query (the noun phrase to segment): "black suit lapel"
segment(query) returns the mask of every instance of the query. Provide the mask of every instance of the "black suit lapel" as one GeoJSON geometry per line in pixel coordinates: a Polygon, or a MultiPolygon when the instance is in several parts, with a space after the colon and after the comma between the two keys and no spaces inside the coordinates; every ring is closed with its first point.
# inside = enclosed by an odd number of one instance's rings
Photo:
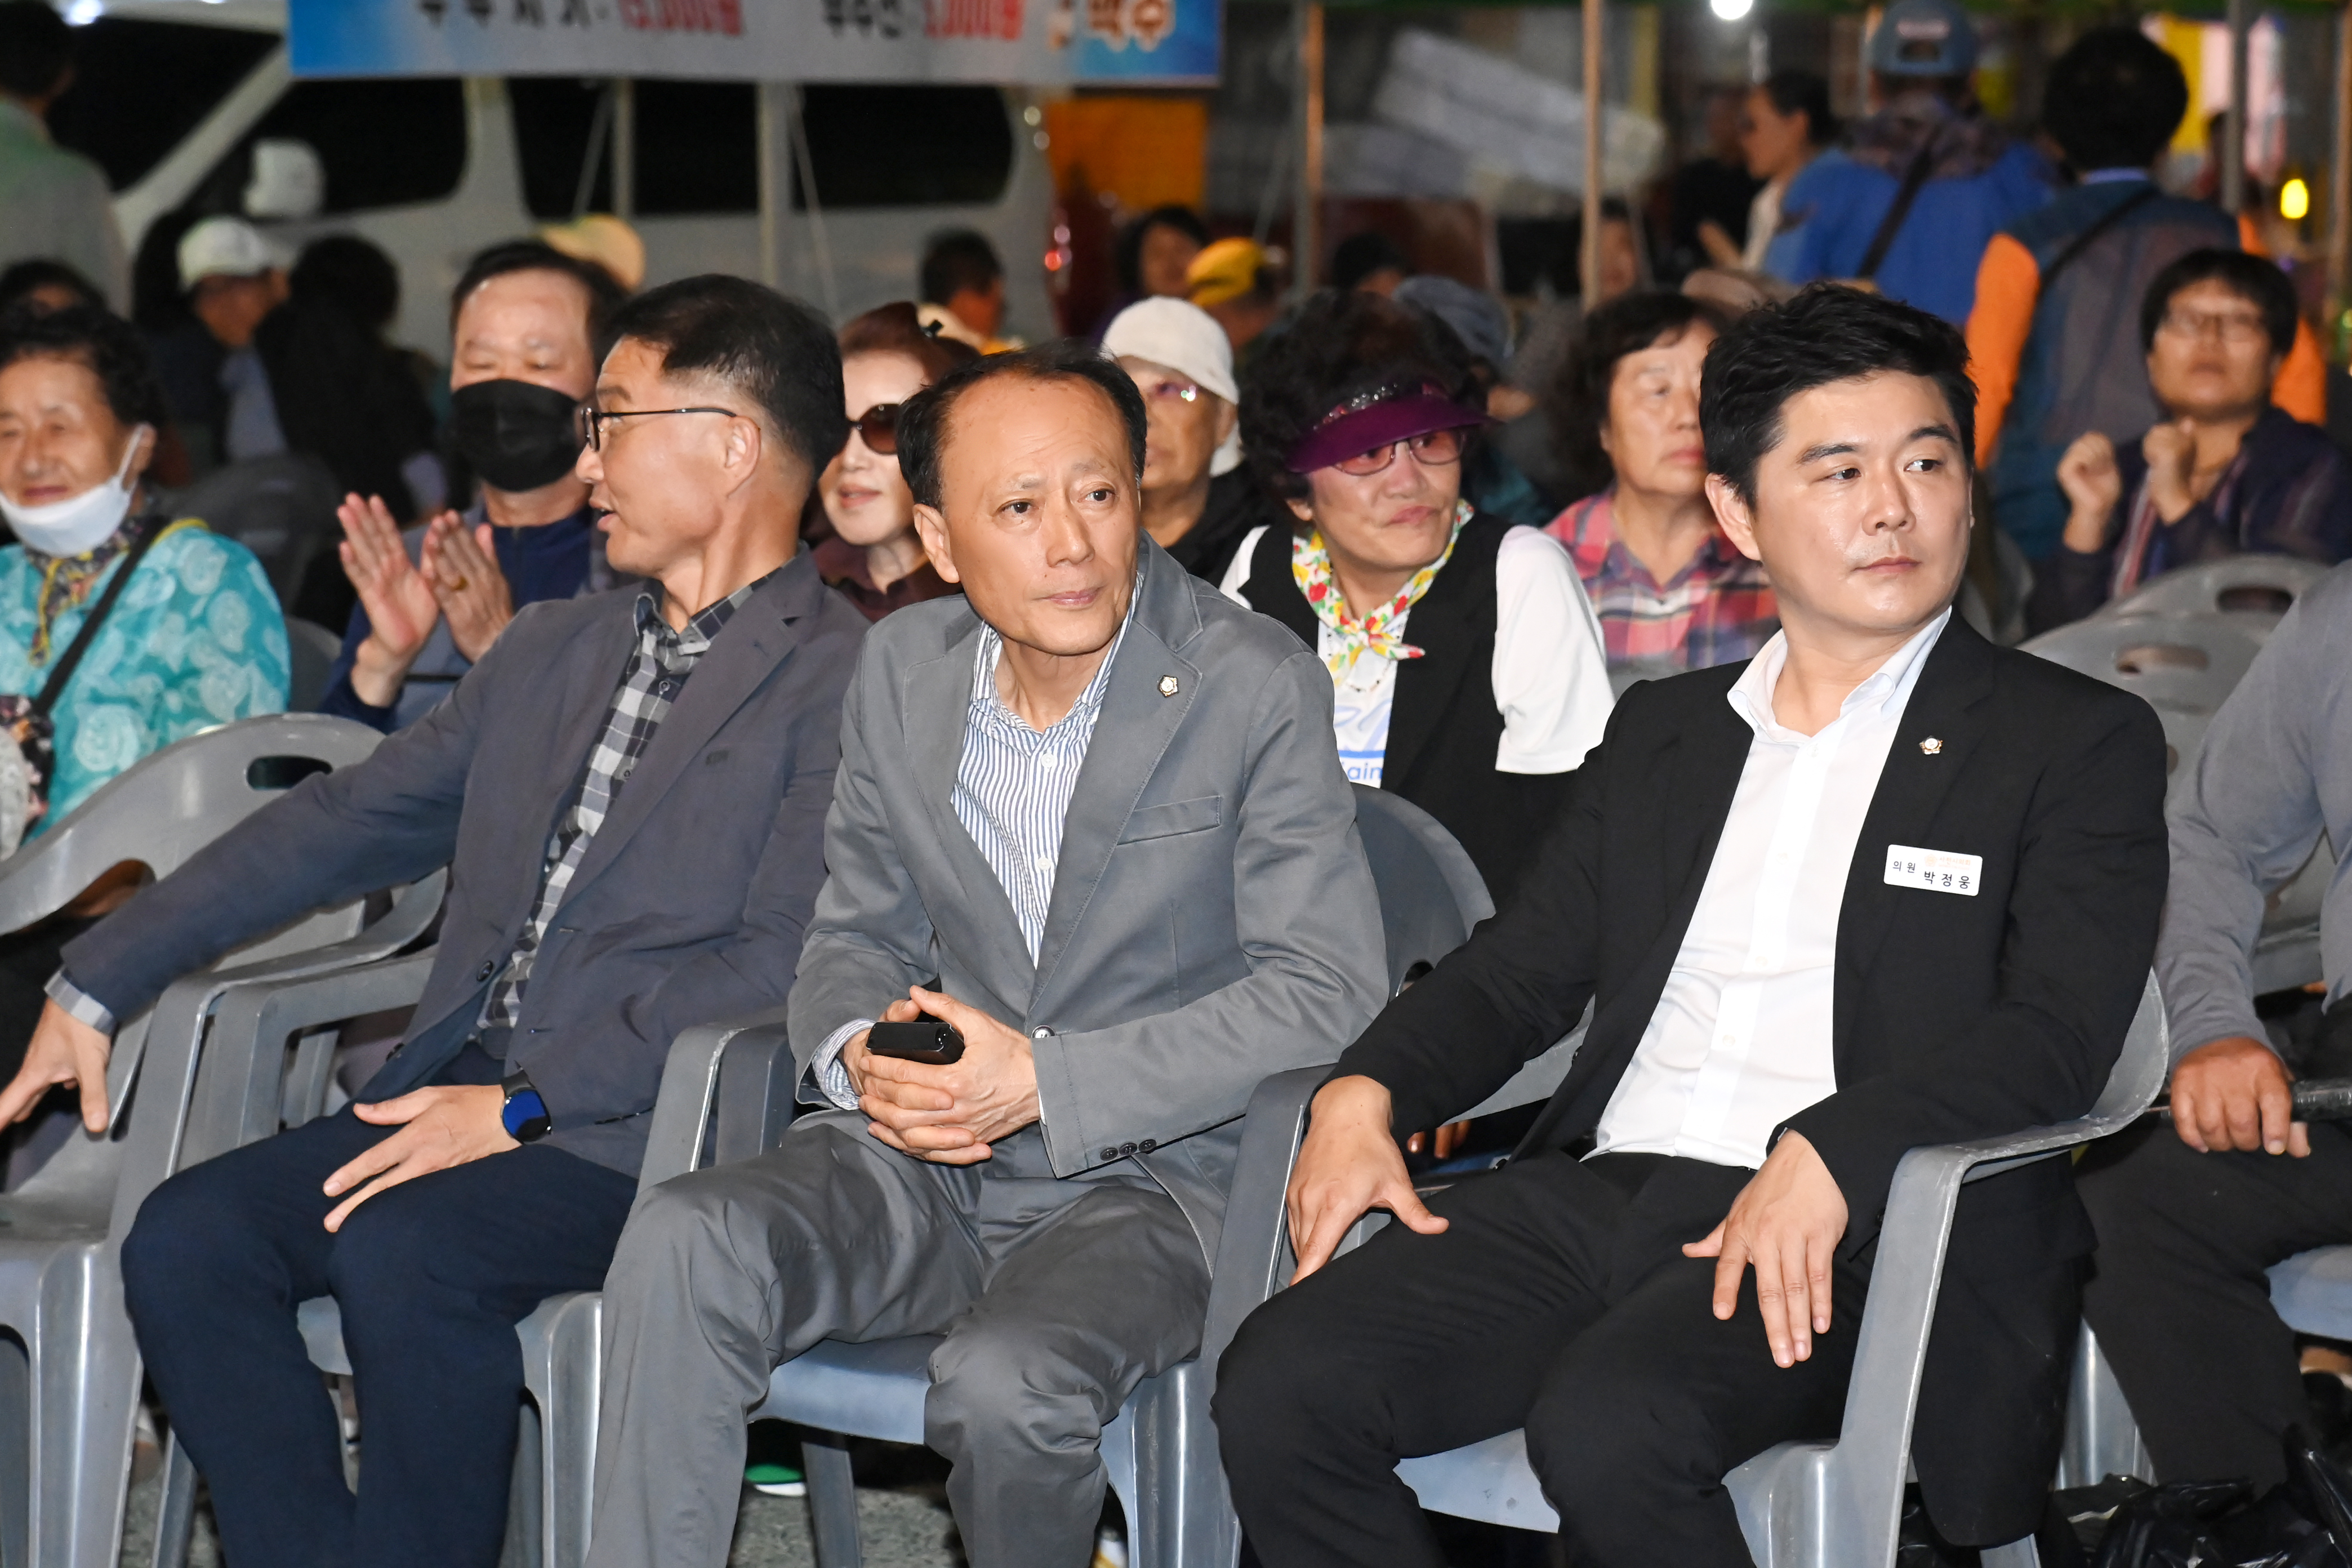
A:
{"type": "Polygon", "coordinates": [[[1977,853],[1969,844],[1933,842],[1935,821],[1951,787],[1987,736],[1994,661],[1990,646],[1955,613],[1928,655],[1893,741],[1855,847],[1839,916],[1833,1031],[1841,1074],[1854,998],[1897,912],[1896,889],[1885,882],[1885,860],[1890,845],[1977,853]]]}

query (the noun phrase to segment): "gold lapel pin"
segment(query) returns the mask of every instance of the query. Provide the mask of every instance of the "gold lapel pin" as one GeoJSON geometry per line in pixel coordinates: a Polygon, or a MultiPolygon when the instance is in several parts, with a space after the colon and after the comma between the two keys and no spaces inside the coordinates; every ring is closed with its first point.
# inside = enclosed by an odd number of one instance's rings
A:
{"type": "Polygon", "coordinates": [[[1158,690],[1164,699],[1176,696],[1181,689],[1177,678],[1168,675],[1161,678],[1158,684],[1158,690]]]}
{"type": "Polygon", "coordinates": [[[1932,756],[1940,753],[1943,744],[1939,738],[1928,737],[1919,742],[1919,749],[1923,754],[1932,756]]]}

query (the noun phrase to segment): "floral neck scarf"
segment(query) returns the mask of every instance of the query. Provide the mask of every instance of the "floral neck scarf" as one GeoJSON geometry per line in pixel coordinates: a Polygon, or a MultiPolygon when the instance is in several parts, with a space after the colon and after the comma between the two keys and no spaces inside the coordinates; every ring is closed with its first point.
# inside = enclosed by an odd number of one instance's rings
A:
{"type": "Polygon", "coordinates": [[[1466,500],[1457,501],[1446,547],[1437,560],[1419,570],[1394,597],[1359,619],[1348,615],[1345,597],[1337,583],[1320,530],[1294,540],[1292,556],[1293,578],[1319,622],[1338,636],[1340,647],[1325,660],[1336,683],[1344,682],[1359,658],[1367,653],[1393,660],[1423,658],[1423,650],[1407,643],[1393,627],[1425,593],[1449,560],[1463,529],[1475,510],[1466,500]]]}
{"type": "Polygon", "coordinates": [[[35,635],[26,651],[27,661],[37,668],[47,665],[51,656],[51,632],[54,622],[72,608],[82,604],[105,571],[138,537],[147,523],[136,515],[92,551],[72,557],[51,557],[27,549],[28,555],[41,565],[42,579],[37,609],[35,635]]]}

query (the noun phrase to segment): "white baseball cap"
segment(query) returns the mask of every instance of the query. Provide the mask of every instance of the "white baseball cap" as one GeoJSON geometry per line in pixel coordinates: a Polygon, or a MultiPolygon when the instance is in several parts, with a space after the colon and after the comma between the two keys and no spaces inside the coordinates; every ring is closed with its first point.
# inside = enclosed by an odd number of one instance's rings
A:
{"type": "Polygon", "coordinates": [[[184,235],[176,254],[182,289],[192,289],[205,278],[215,276],[251,277],[285,266],[284,258],[275,247],[249,224],[240,219],[223,216],[205,219],[184,235]]]}
{"type": "MultiPolygon", "coordinates": [[[[1201,307],[1172,298],[1156,297],[1141,300],[1123,310],[1106,330],[1101,345],[1105,353],[1115,358],[1137,358],[1167,367],[1230,404],[1238,404],[1239,395],[1234,371],[1231,343],[1223,327],[1201,307]]],[[[1237,427],[1212,458],[1211,474],[1223,475],[1240,464],[1242,455],[1237,427]]]]}

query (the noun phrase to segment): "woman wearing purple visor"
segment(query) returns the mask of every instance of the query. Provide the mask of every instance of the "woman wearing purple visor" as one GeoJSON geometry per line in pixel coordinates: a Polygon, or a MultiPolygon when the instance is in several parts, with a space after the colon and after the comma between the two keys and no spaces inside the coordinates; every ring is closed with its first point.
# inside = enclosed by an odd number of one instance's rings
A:
{"type": "Polygon", "coordinates": [[[1240,427],[1253,471],[1297,521],[1291,531],[1262,526],[1245,536],[1221,585],[1230,596],[1281,621],[1318,650],[1334,677],[1336,743],[1350,779],[1392,791],[1429,812],[1465,847],[1499,907],[1563,795],[1564,776],[1600,739],[1612,702],[1599,627],[1567,552],[1546,534],[1480,514],[1461,494],[1463,456],[1486,420],[1474,404],[1467,354],[1443,324],[1372,294],[1328,290],[1310,299],[1289,331],[1270,342],[1244,390],[1240,427]]]}

